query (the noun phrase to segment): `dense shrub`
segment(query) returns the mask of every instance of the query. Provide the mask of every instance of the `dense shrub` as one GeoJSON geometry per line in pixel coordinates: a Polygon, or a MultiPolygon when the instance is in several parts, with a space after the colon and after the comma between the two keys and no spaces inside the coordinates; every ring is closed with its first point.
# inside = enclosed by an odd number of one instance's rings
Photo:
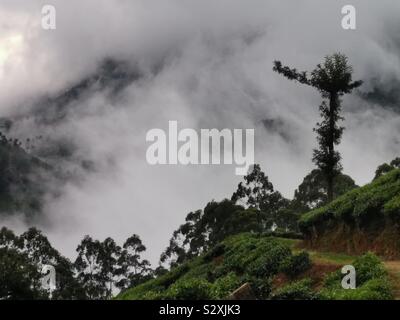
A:
{"type": "Polygon", "coordinates": [[[291,239],[304,239],[304,235],[302,233],[298,233],[293,231],[289,231],[278,229],[274,231],[269,231],[264,233],[264,235],[268,236],[284,238],[291,239]]]}
{"type": "Polygon", "coordinates": [[[318,299],[318,295],[312,290],[312,280],[307,278],[289,284],[277,290],[271,297],[272,300],[313,300],[318,299]]]}
{"type": "Polygon", "coordinates": [[[253,293],[254,294],[256,299],[264,300],[269,298],[270,295],[272,291],[272,283],[271,278],[258,278],[253,276],[247,275],[245,275],[242,279],[243,281],[241,282],[245,283],[245,282],[249,283],[253,293]]]}
{"type": "Polygon", "coordinates": [[[323,289],[321,292],[321,298],[329,300],[385,300],[392,299],[392,296],[389,283],[388,283],[387,279],[377,278],[368,281],[361,286],[354,289],[331,288],[327,289],[323,289]]]}
{"type": "Polygon", "coordinates": [[[159,298],[160,292],[164,292],[166,288],[160,285],[160,278],[153,279],[146,282],[137,286],[127,290],[119,294],[118,299],[124,299],[145,300],[155,300],[159,298]]]}
{"type": "Polygon", "coordinates": [[[174,268],[169,272],[159,279],[159,285],[164,287],[167,288],[181,277],[187,272],[189,271],[189,266],[188,264],[184,264],[182,265],[174,268]]]}
{"type": "Polygon", "coordinates": [[[384,213],[389,216],[393,218],[399,218],[400,216],[400,193],[398,196],[394,198],[390,201],[385,204],[384,209],[384,213]]]}
{"type": "Polygon", "coordinates": [[[281,267],[281,271],[283,272],[291,278],[293,278],[297,276],[311,268],[312,264],[308,253],[303,251],[301,253],[287,257],[283,262],[281,267]]]}
{"type": "Polygon", "coordinates": [[[226,250],[226,246],[223,244],[218,244],[215,246],[203,256],[204,261],[208,262],[212,261],[212,259],[216,258],[222,255],[223,255],[226,250]]]}
{"type": "Polygon", "coordinates": [[[203,279],[198,279],[194,278],[192,279],[188,279],[179,281],[173,284],[167,291],[164,295],[166,299],[179,300],[207,300],[213,298],[212,288],[212,284],[207,281],[203,279]]]}
{"type": "Polygon", "coordinates": [[[224,277],[218,278],[214,283],[212,287],[212,292],[213,298],[218,299],[225,299],[235,290],[240,287],[241,283],[242,283],[240,278],[239,278],[235,273],[231,272],[224,277]]]}
{"type": "Polygon", "coordinates": [[[384,278],[387,274],[383,264],[377,256],[372,253],[368,253],[356,259],[353,264],[356,270],[356,281],[357,285],[361,285],[370,280],[380,278],[384,278]]]}
{"type": "Polygon", "coordinates": [[[158,291],[147,291],[141,296],[140,300],[164,300],[165,298],[164,294],[162,292],[158,291]]]}
{"type": "Polygon", "coordinates": [[[283,260],[291,254],[291,252],[289,248],[273,238],[265,237],[259,237],[247,234],[227,240],[228,241],[230,248],[226,253],[224,257],[224,265],[227,270],[234,271],[240,274],[248,273],[249,274],[256,277],[268,277],[277,273],[283,260]]]}

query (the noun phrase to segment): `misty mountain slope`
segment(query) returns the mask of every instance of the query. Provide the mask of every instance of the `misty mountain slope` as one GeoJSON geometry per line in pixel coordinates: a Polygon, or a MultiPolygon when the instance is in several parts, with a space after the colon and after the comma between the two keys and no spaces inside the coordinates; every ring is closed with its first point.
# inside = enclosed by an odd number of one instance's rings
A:
{"type": "Polygon", "coordinates": [[[51,167],[44,162],[29,154],[20,146],[20,142],[13,140],[8,140],[5,136],[0,133],[0,215],[9,215],[17,213],[22,215],[29,220],[41,212],[44,194],[48,191],[45,184],[49,181],[49,177],[53,175],[53,171],[51,167]]]}
{"type": "Polygon", "coordinates": [[[58,188],[69,181],[84,178],[83,172],[92,172],[96,166],[96,160],[89,157],[83,152],[79,153],[80,146],[70,135],[62,130],[63,126],[68,125],[76,116],[85,112],[84,108],[87,101],[97,94],[105,95],[108,100],[119,99],[119,94],[128,86],[140,78],[140,73],[126,63],[110,59],[104,59],[93,74],[83,79],[57,95],[39,98],[25,113],[18,114],[14,117],[0,118],[0,129],[8,136],[0,136],[0,213],[10,215],[19,214],[28,219],[37,217],[40,213],[44,204],[45,195],[53,196],[58,194],[58,188]],[[23,147],[19,141],[24,141],[23,147]]]}
{"type": "Polygon", "coordinates": [[[359,93],[360,97],[369,103],[374,103],[383,107],[391,110],[397,113],[400,113],[400,94],[398,89],[400,86],[400,82],[397,78],[393,78],[390,82],[384,83],[384,84],[375,79],[371,79],[371,89],[365,92],[359,93]]]}
{"type": "Polygon", "coordinates": [[[45,124],[52,125],[64,119],[67,115],[76,105],[74,103],[96,92],[107,92],[110,97],[115,96],[130,84],[140,78],[140,73],[133,70],[127,63],[110,59],[105,59],[99,66],[97,71],[93,74],[67,89],[62,93],[55,97],[47,97],[40,101],[33,107],[32,116],[34,116],[38,124],[45,124]]]}
{"type": "Polygon", "coordinates": [[[60,92],[51,96],[41,96],[26,110],[8,119],[2,118],[3,122],[8,122],[8,130],[12,129],[13,126],[29,118],[33,118],[37,127],[55,125],[65,120],[69,113],[80,107],[79,102],[86,99],[97,92],[100,92],[107,95],[110,99],[116,96],[125,88],[136,80],[138,80],[141,76],[140,72],[131,67],[128,63],[108,58],[102,61],[95,72],[71,85],[70,85],[60,92]]]}
{"type": "Polygon", "coordinates": [[[10,118],[1,119],[7,126],[5,132],[10,136],[23,140],[29,138],[33,147],[30,151],[35,155],[47,161],[61,169],[69,164],[75,164],[80,167],[89,168],[93,162],[89,159],[74,156],[78,148],[76,141],[69,135],[63,131],[63,126],[67,125],[77,117],[81,119],[85,117],[90,117],[93,112],[90,108],[90,99],[96,99],[97,94],[105,98],[109,106],[113,107],[112,100],[118,100],[121,93],[125,88],[141,78],[141,73],[127,63],[108,58],[101,62],[96,71],[59,93],[53,96],[41,97],[26,111],[10,118]]]}

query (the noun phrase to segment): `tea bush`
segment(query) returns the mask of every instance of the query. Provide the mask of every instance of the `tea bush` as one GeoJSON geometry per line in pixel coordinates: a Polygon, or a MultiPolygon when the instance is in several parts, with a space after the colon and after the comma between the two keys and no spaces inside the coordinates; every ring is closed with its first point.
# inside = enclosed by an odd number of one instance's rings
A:
{"type": "Polygon", "coordinates": [[[281,271],[283,272],[291,278],[293,278],[297,276],[310,269],[312,265],[310,258],[308,253],[303,251],[301,253],[287,257],[283,262],[281,267],[281,271]]]}
{"type": "Polygon", "coordinates": [[[318,295],[312,290],[312,279],[306,278],[301,280],[291,283],[279,289],[272,295],[271,299],[274,300],[314,300],[318,299],[318,295]]]}

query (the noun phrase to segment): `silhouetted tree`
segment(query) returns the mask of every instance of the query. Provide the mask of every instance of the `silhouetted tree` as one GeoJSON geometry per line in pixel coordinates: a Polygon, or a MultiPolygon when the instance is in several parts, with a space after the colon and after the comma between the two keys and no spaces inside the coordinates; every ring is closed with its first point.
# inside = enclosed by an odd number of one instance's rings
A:
{"type": "Polygon", "coordinates": [[[267,229],[271,227],[273,223],[280,221],[280,227],[288,227],[284,220],[279,217],[285,208],[287,208],[290,202],[289,200],[283,197],[279,191],[274,190],[273,185],[265,174],[261,169],[260,165],[255,164],[244,178],[245,182],[240,182],[237,189],[232,195],[231,200],[235,203],[243,204],[249,208],[256,209],[262,212],[263,218],[263,229],[267,229]]]}
{"type": "Polygon", "coordinates": [[[23,251],[22,240],[10,230],[4,227],[0,231],[0,300],[41,299],[46,299],[46,292],[42,290],[40,281],[41,275],[38,266],[32,261],[27,253],[23,251]]]}
{"type": "Polygon", "coordinates": [[[138,235],[134,235],[125,241],[123,248],[117,245],[115,241],[111,238],[107,238],[102,242],[93,239],[89,236],[85,236],[81,243],[77,248],[78,256],[74,264],[77,272],[77,278],[84,288],[90,299],[110,299],[117,288],[124,289],[134,286],[152,277],[152,271],[150,268],[150,263],[146,260],[142,260],[140,254],[146,250],[138,235]]]}
{"type": "Polygon", "coordinates": [[[324,100],[320,106],[322,121],[318,123],[315,129],[318,135],[319,149],[314,150],[313,160],[324,175],[327,182],[327,193],[328,201],[332,200],[334,196],[333,186],[335,177],[340,173],[342,168],[340,163],[341,157],[339,153],[335,150],[334,146],[340,143],[341,138],[344,128],[339,126],[338,122],[344,118],[340,115],[341,109],[341,102],[340,97],[351,92],[362,84],[362,81],[352,81],[353,68],[348,64],[348,59],[344,54],[337,53],[326,57],[323,65],[319,64],[308,76],[307,72],[299,72],[284,65],[279,61],[275,61],[273,70],[281,74],[290,80],[298,81],[299,83],[314,87],[320,92],[324,100]]]}
{"type": "MultiPolygon", "coordinates": [[[[300,185],[295,191],[294,198],[291,203],[290,208],[299,214],[306,212],[324,205],[328,203],[327,192],[327,183],[323,173],[320,169],[314,169],[305,177],[300,185]]],[[[334,197],[339,196],[357,187],[358,187],[350,176],[342,174],[338,174],[334,179],[334,197]]]]}
{"type": "Polygon", "coordinates": [[[375,172],[375,175],[374,180],[387,173],[395,169],[396,169],[400,168],[400,157],[398,157],[396,158],[389,163],[391,164],[384,163],[377,168],[375,172]]]}
{"type": "Polygon", "coordinates": [[[98,240],[94,240],[89,236],[85,236],[77,248],[78,256],[74,264],[77,274],[77,279],[82,285],[89,299],[107,299],[107,286],[105,277],[103,277],[103,268],[101,256],[101,244],[98,240]]]}
{"type": "Polygon", "coordinates": [[[121,249],[112,238],[108,237],[100,245],[100,251],[98,256],[98,260],[100,264],[100,278],[103,283],[103,280],[105,285],[106,291],[106,298],[109,299],[112,297],[114,286],[118,279],[119,260],[121,255],[121,249]]]}
{"type": "Polygon", "coordinates": [[[146,248],[143,244],[139,236],[134,234],[125,241],[121,254],[118,261],[119,269],[118,274],[121,276],[119,280],[116,284],[117,287],[122,290],[131,287],[133,287],[153,277],[153,273],[150,268],[150,264],[148,260],[142,259],[141,254],[145,252],[146,248]]]}
{"type": "Polygon", "coordinates": [[[41,275],[37,267],[29,258],[27,254],[13,248],[0,247],[0,300],[22,300],[45,299],[47,298],[47,294],[41,287],[41,280],[40,282],[41,275]]]}
{"type": "Polygon", "coordinates": [[[74,268],[70,260],[64,257],[54,248],[52,246],[46,236],[39,230],[35,228],[30,228],[29,230],[20,235],[20,239],[23,247],[23,251],[26,252],[33,263],[38,266],[39,270],[41,269],[43,265],[51,265],[55,268],[56,274],[56,288],[52,294],[52,299],[85,299],[86,296],[82,287],[74,276],[74,268]]]}
{"type": "Polygon", "coordinates": [[[13,276],[11,273],[6,276],[6,271],[11,269],[7,269],[4,264],[4,286],[8,287],[9,295],[21,299],[44,299],[49,297],[49,293],[42,289],[40,279],[42,276],[41,272],[43,265],[51,265],[55,268],[56,274],[56,288],[52,293],[51,299],[83,299],[86,297],[78,282],[74,277],[74,272],[72,264],[68,259],[64,257],[55,249],[51,245],[47,238],[37,229],[31,228],[20,236],[16,236],[12,231],[5,228],[0,229],[0,246],[2,257],[0,260],[5,261],[13,268],[17,268],[16,265],[20,265],[13,276]],[[25,268],[26,280],[19,272],[25,268]],[[10,283],[20,283],[19,287],[10,283]],[[22,289],[30,286],[32,290],[22,289]]]}

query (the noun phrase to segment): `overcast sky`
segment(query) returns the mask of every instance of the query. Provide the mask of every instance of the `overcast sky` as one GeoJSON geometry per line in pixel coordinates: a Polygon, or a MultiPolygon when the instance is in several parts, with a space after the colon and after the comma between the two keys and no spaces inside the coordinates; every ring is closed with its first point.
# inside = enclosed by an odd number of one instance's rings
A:
{"type": "MultiPolygon", "coordinates": [[[[234,175],[234,166],[149,166],[146,161],[146,132],[153,128],[167,128],[169,120],[177,120],[179,128],[256,128],[256,159],[277,189],[290,198],[306,174],[312,170],[311,155],[316,143],[312,129],[319,117],[318,107],[321,99],[315,90],[292,83],[272,71],[272,61],[278,59],[301,70],[310,70],[328,54],[339,51],[346,54],[354,68],[354,80],[363,79],[365,83],[360,91],[366,93],[376,84],[387,89],[400,79],[399,42],[400,1],[328,1],[206,0],[105,0],[33,1],[0,0],[0,117],[28,116],[18,124],[14,133],[21,137],[41,134],[70,139],[79,147],[77,152],[83,157],[97,161],[97,173],[89,173],[78,183],[71,183],[64,187],[60,197],[46,201],[47,223],[37,222],[56,247],[69,257],[73,257],[76,246],[85,233],[100,239],[111,236],[120,243],[133,233],[139,234],[148,248],[147,256],[155,263],[173,232],[183,221],[188,212],[202,208],[212,199],[220,200],[231,195],[241,178],[234,175]],[[131,67],[140,69],[141,78],[131,83],[117,98],[110,98],[108,90],[92,92],[76,102],[63,122],[44,128],[36,126],[31,118],[33,102],[45,95],[54,96],[66,90],[84,78],[97,72],[99,63],[108,57],[128,62],[131,67]],[[41,9],[44,4],[53,4],[57,11],[57,30],[47,32],[41,28],[41,9]],[[357,11],[357,30],[343,30],[341,26],[341,7],[346,4],[353,4],[357,11]],[[280,124],[276,130],[266,130],[261,123],[266,118],[280,124]]],[[[367,102],[356,93],[343,99],[346,131],[339,149],[342,153],[344,171],[360,185],[370,182],[377,166],[398,156],[400,125],[399,114],[384,105],[367,102]]],[[[21,231],[27,227],[16,217],[3,223],[21,231]]]]}

